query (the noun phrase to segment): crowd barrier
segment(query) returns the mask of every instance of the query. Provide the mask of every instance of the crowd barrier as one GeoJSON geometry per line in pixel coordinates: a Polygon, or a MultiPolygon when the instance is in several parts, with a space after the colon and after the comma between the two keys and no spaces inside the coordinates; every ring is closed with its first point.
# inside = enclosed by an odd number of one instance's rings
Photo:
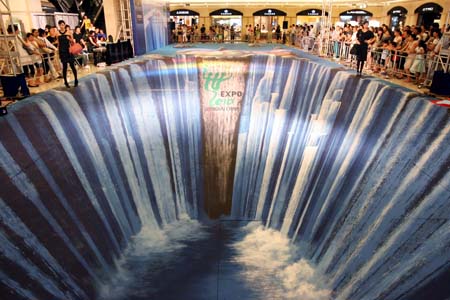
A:
{"type": "MultiPolygon", "coordinates": [[[[435,71],[447,73],[450,72],[448,55],[437,55],[429,52],[421,58],[414,55],[409,55],[400,51],[371,47],[369,49],[367,61],[365,65],[365,72],[378,74],[386,78],[404,78],[408,81],[415,81],[420,87],[424,86],[431,87],[435,71]],[[410,65],[416,60],[422,60],[425,67],[425,71],[418,74],[413,74],[410,69],[410,65]]],[[[333,41],[329,39],[321,39],[304,35],[304,33],[289,34],[288,32],[282,32],[280,37],[273,33],[267,40],[267,35],[262,35],[259,42],[285,43],[299,48],[316,55],[332,58],[337,62],[352,68],[356,68],[356,60],[355,55],[351,54],[352,43],[348,41],[333,41]]],[[[236,35],[234,40],[230,39],[230,34],[226,34],[220,35],[206,32],[205,34],[196,33],[190,34],[185,42],[189,43],[200,42],[228,43],[233,42],[244,42],[253,43],[258,42],[253,34],[246,34],[242,32],[236,35]]]]}
{"type": "Polygon", "coordinates": [[[115,43],[110,43],[106,44],[106,64],[109,65],[120,62],[133,57],[133,49],[130,40],[126,40],[128,41],[119,41],[115,43]]]}
{"type": "MultiPolygon", "coordinates": [[[[195,43],[199,42],[204,43],[228,43],[239,42],[254,43],[259,41],[272,43],[281,42],[283,39],[283,34],[278,35],[274,32],[272,35],[265,33],[261,33],[258,40],[255,34],[249,34],[241,32],[236,32],[233,38],[230,31],[229,31],[222,34],[207,32],[205,34],[197,33],[193,33],[189,34],[185,37],[172,35],[171,38],[172,43],[195,43]]],[[[286,35],[284,41],[286,43],[286,35]]]]}
{"type": "MultiPolygon", "coordinates": [[[[417,83],[419,87],[430,87],[437,70],[439,74],[450,72],[450,60],[448,54],[436,54],[430,51],[423,55],[410,54],[397,50],[392,50],[388,48],[378,47],[369,47],[368,56],[365,65],[365,71],[370,74],[374,73],[387,78],[396,78],[400,79],[404,78],[408,81],[417,83]],[[424,65],[424,71],[419,73],[411,70],[412,64],[424,65]]],[[[308,47],[309,51],[317,55],[333,58],[337,62],[345,65],[354,68],[356,64],[356,56],[351,54],[352,43],[344,41],[322,41],[322,47],[319,47],[319,41],[316,40],[313,47],[308,47]]],[[[308,39],[308,44],[312,43],[308,39]]]]}

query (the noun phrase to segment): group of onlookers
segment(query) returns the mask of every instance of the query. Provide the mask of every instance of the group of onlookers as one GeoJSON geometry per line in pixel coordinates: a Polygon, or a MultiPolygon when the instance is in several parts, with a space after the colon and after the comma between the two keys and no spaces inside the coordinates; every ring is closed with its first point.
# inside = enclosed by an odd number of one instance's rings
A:
{"type": "Polygon", "coordinates": [[[17,25],[9,25],[7,29],[8,34],[15,34],[15,43],[10,43],[1,47],[9,47],[10,51],[18,52],[21,66],[15,71],[20,73],[23,70],[25,81],[20,83],[20,89],[22,96],[29,96],[29,92],[28,87],[36,87],[43,83],[52,81],[57,78],[63,78],[65,87],[70,87],[67,77],[68,65],[71,69],[74,77],[74,87],[78,86],[77,70],[75,66],[78,62],[80,67],[88,67],[89,57],[90,52],[94,53],[94,64],[97,64],[106,50],[102,43],[106,42],[106,36],[101,29],[94,29],[84,18],[81,26],[77,26],[73,29],[62,20],[59,21],[57,26],[48,25],[44,28],[34,29],[25,34],[21,33],[17,25]],[[86,33],[81,33],[83,28],[86,33]]]}
{"type": "Polygon", "coordinates": [[[218,25],[210,26],[208,31],[204,24],[199,28],[197,25],[191,26],[184,24],[180,24],[172,30],[172,42],[182,43],[205,42],[205,41],[220,42],[227,41],[234,42],[236,38],[237,31],[234,25],[230,26],[226,25],[218,25]]]}
{"type": "MultiPolygon", "coordinates": [[[[287,34],[281,29],[280,25],[275,26],[267,30],[264,25],[260,26],[258,23],[254,26],[248,24],[243,28],[234,24],[233,25],[221,24],[216,24],[206,28],[203,23],[200,27],[196,25],[191,26],[184,24],[179,24],[177,25],[173,25],[171,32],[171,41],[178,43],[201,42],[215,42],[219,43],[227,41],[232,43],[238,40],[244,42],[258,42],[262,40],[265,40],[270,43],[274,40],[278,42],[286,41],[286,36],[283,40],[283,36],[287,34]]],[[[308,25],[306,32],[307,32],[311,29],[308,25]]],[[[292,31],[289,29],[288,34],[292,31]]]]}
{"type": "MultiPolygon", "coordinates": [[[[424,81],[427,69],[432,67],[431,62],[434,56],[440,53],[443,46],[442,36],[444,28],[440,29],[436,24],[428,28],[421,26],[406,26],[402,29],[397,29],[392,33],[387,26],[383,26],[377,30],[377,39],[373,46],[374,60],[377,64],[382,66],[386,65],[386,59],[390,59],[389,63],[399,71],[397,77],[401,78],[405,75],[408,82],[414,75],[416,83],[420,84],[424,81]]],[[[379,69],[375,67],[374,71],[377,72],[379,69]]],[[[445,31],[449,31],[448,27],[445,31]]]]}
{"type": "MultiPolygon", "coordinates": [[[[421,84],[428,68],[428,63],[433,57],[439,53],[442,47],[442,35],[444,31],[450,31],[450,26],[439,28],[439,25],[436,23],[428,28],[424,26],[406,26],[392,30],[388,26],[384,24],[377,28],[371,27],[367,29],[374,35],[368,44],[369,54],[367,58],[369,67],[375,72],[381,71],[383,75],[386,70],[386,65],[395,69],[397,74],[396,77],[401,78],[405,77],[410,82],[413,75],[416,79],[416,83],[421,84]]],[[[344,50],[353,48],[354,44],[358,45],[357,32],[363,27],[346,24],[343,28],[338,26],[331,28],[330,33],[330,38],[332,46],[330,50],[332,55],[337,59],[342,59],[341,55],[346,55],[349,60],[351,56],[344,50]]]]}

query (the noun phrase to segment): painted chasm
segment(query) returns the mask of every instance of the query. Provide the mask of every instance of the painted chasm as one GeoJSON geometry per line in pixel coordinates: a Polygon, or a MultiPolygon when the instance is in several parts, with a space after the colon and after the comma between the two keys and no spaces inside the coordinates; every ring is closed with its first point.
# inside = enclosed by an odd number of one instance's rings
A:
{"type": "Polygon", "coordinates": [[[56,90],[43,93],[16,107],[1,120],[0,167],[0,299],[128,299],[337,299],[341,300],[402,299],[447,299],[450,295],[450,128],[448,112],[407,91],[373,78],[358,78],[348,71],[279,51],[255,54],[230,52],[212,53],[182,51],[173,57],[150,57],[90,76],[71,92],[56,90]]]}

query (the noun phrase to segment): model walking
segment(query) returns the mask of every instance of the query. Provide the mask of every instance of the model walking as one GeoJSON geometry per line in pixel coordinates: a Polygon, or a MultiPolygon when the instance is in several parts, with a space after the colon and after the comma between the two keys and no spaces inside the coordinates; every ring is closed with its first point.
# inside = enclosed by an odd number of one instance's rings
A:
{"type": "Polygon", "coordinates": [[[58,23],[59,28],[59,32],[58,41],[59,47],[58,45],[60,59],[63,66],[63,75],[64,83],[67,88],[71,88],[67,81],[67,64],[69,64],[73,73],[75,81],[74,82],[74,86],[76,87],[78,86],[77,71],[75,67],[75,60],[74,56],[70,52],[70,46],[74,41],[72,35],[70,31],[70,27],[66,25],[64,21],[60,20],[58,23]]]}

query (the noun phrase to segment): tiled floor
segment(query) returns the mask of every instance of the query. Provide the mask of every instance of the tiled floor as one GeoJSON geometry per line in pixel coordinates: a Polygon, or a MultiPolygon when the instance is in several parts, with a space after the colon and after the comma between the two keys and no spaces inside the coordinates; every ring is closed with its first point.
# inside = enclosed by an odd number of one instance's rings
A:
{"type": "MultiPolygon", "coordinates": [[[[35,95],[44,91],[55,88],[59,88],[66,89],[64,85],[64,81],[62,78],[58,78],[46,83],[42,83],[37,87],[29,87],[31,95],[35,95]]],[[[106,67],[99,68],[90,63],[89,68],[77,67],[77,71],[79,79],[90,74],[95,73],[100,70],[104,70],[106,67]]],[[[18,101],[11,99],[6,99],[1,96],[1,106],[5,106],[12,105],[18,101]]],[[[73,89],[73,82],[74,78],[72,72],[69,67],[68,76],[68,81],[73,89]]],[[[3,95],[3,92],[0,88],[0,94],[3,95]]]]}
{"type": "MultiPolygon", "coordinates": [[[[47,83],[40,84],[39,87],[36,87],[30,88],[31,95],[36,94],[49,89],[56,88],[62,88],[66,89],[65,85],[64,87],[64,82],[62,78],[58,78],[51,81],[47,83]]],[[[89,68],[77,67],[78,80],[79,79],[92,73],[96,73],[97,71],[105,69],[106,68],[101,68],[97,67],[90,63],[89,68]]],[[[73,82],[74,78],[72,73],[69,67],[68,76],[68,81],[71,86],[72,89],[73,87],[73,82]]]]}

